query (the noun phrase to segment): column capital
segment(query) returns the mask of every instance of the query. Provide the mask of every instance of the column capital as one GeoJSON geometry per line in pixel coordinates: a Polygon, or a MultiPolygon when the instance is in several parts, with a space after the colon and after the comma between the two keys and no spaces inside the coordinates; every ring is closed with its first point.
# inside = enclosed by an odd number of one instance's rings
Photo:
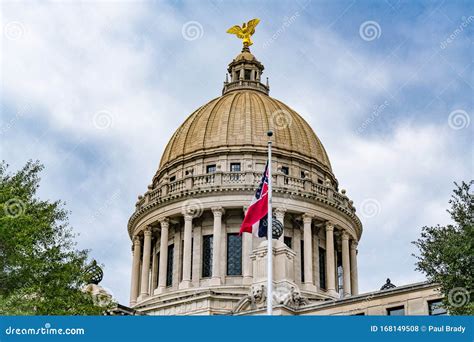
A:
{"type": "Polygon", "coordinates": [[[162,230],[164,228],[168,228],[169,226],[169,219],[170,218],[166,217],[159,220],[162,230]]]}
{"type": "Polygon", "coordinates": [[[143,230],[144,236],[151,236],[152,234],[152,228],[149,226],[148,226],[143,230]]]}
{"type": "Polygon", "coordinates": [[[225,211],[224,208],[220,207],[212,207],[211,209],[213,213],[214,217],[221,217],[225,211]]]}
{"type": "Polygon", "coordinates": [[[343,231],[341,235],[342,240],[349,240],[349,234],[345,231],[343,231]]]}
{"type": "Polygon", "coordinates": [[[302,215],[303,223],[306,224],[311,224],[312,220],[313,220],[313,216],[308,214],[304,214],[302,215]]]}
{"type": "Polygon", "coordinates": [[[194,216],[190,213],[184,213],[183,216],[185,221],[192,221],[192,220],[194,216]]]}
{"type": "Polygon", "coordinates": [[[334,224],[332,222],[328,221],[326,223],[326,231],[334,231],[334,224]]]}
{"type": "Polygon", "coordinates": [[[275,208],[275,214],[278,215],[280,214],[283,215],[286,213],[287,209],[283,207],[277,207],[279,208],[275,208]]]}
{"type": "Polygon", "coordinates": [[[133,238],[133,244],[134,246],[139,245],[140,245],[141,241],[140,237],[137,235],[136,234],[133,238]]]}
{"type": "Polygon", "coordinates": [[[356,250],[358,245],[358,242],[354,240],[351,240],[350,244],[350,248],[356,250]]]}

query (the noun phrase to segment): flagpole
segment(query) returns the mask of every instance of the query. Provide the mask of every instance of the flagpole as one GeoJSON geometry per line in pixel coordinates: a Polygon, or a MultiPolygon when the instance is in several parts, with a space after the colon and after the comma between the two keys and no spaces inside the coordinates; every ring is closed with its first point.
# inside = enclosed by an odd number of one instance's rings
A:
{"type": "Polygon", "coordinates": [[[267,287],[267,315],[272,315],[273,310],[272,306],[273,292],[273,286],[272,279],[273,271],[272,258],[273,254],[272,247],[272,171],[271,173],[272,167],[272,144],[271,137],[273,136],[273,132],[270,129],[267,133],[268,139],[268,203],[267,226],[267,287]]]}

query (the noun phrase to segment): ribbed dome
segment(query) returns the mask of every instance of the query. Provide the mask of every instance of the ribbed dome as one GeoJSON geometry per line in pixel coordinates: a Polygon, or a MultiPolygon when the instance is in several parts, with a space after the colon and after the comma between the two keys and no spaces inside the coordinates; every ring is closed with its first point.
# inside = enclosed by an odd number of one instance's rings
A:
{"type": "Polygon", "coordinates": [[[209,102],[192,113],[173,135],[165,149],[160,164],[160,169],[171,161],[187,155],[221,147],[230,148],[249,147],[259,149],[267,147],[267,139],[266,132],[270,129],[274,129],[273,146],[275,152],[281,151],[309,158],[331,171],[330,161],[324,148],[320,141],[306,121],[297,113],[281,102],[259,91],[245,89],[231,91],[209,102]]]}

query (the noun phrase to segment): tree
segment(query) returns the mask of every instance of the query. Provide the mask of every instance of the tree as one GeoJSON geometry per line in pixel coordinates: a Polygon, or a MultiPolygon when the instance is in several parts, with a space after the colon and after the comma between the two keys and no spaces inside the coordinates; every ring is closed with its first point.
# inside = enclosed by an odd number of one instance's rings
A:
{"type": "Polygon", "coordinates": [[[438,284],[441,292],[444,296],[443,303],[450,314],[459,315],[472,315],[474,311],[473,285],[474,255],[474,196],[471,191],[474,181],[464,182],[460,185],[454,183],[456,187],[449,203],[452,207],[448,210],[455,225],[423,227],[421,237],[413,243],[419,248],[420,256],[414,255],[417,259],[416,268],[426,274],[429,280],[438,284]]]}
{"type": "Polygon", "coordinates": [[[68,224],[68,212],[61,201],[52,202],[40,200],[36,195],[40,182],[39,174],[44,167],[38,162],[29,161],[22,169],[13,174],[7,173],[8,165],[4,162],[0,163],[0,315],[97,315],[103,312],[104,308],[94,304],[94,298],[89,294],[82,293],[81,289],[85,284],[85,270],[87,266],[88,250],[76,250],[75,236],[68,224]]]}

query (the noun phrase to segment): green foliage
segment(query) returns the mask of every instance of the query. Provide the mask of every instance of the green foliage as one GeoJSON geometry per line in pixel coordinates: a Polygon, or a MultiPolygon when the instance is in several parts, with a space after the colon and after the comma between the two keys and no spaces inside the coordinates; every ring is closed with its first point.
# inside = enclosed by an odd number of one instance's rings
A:
{"type": "Polygon", "coordinates": [[[474,259],[474,197],[471,191],[474,181],[467,183],[455,184],[454,194],[449,202],[451,206],[449,212],[455,224],[445,226],[423,227],[421,237],[413,242],[418,248],[421,254],[417,258],[416,269],[426,274],[429,280],[439,284],[441,292],[444,296],[444,304],[450,314],[459,315],[474,315],[473,281],[474,259]]]}
{"type": "Polygon", "coordinates": [[[103,312],[105,308],[94,305],[92,295],[81,292],[81,287],[85,285],[83,280],[84,270],[87,265],[88,250],[76,250],[75,236],[68,224],[68,213],[60,201],[53,202],[40,200],[36,196],[40,181],[39,174],[44,167],[38,162],[29,161],[22,169],[13,174],[7,172],[8,165],[0,162],[0,315],[97,315],[103,312]]]}

